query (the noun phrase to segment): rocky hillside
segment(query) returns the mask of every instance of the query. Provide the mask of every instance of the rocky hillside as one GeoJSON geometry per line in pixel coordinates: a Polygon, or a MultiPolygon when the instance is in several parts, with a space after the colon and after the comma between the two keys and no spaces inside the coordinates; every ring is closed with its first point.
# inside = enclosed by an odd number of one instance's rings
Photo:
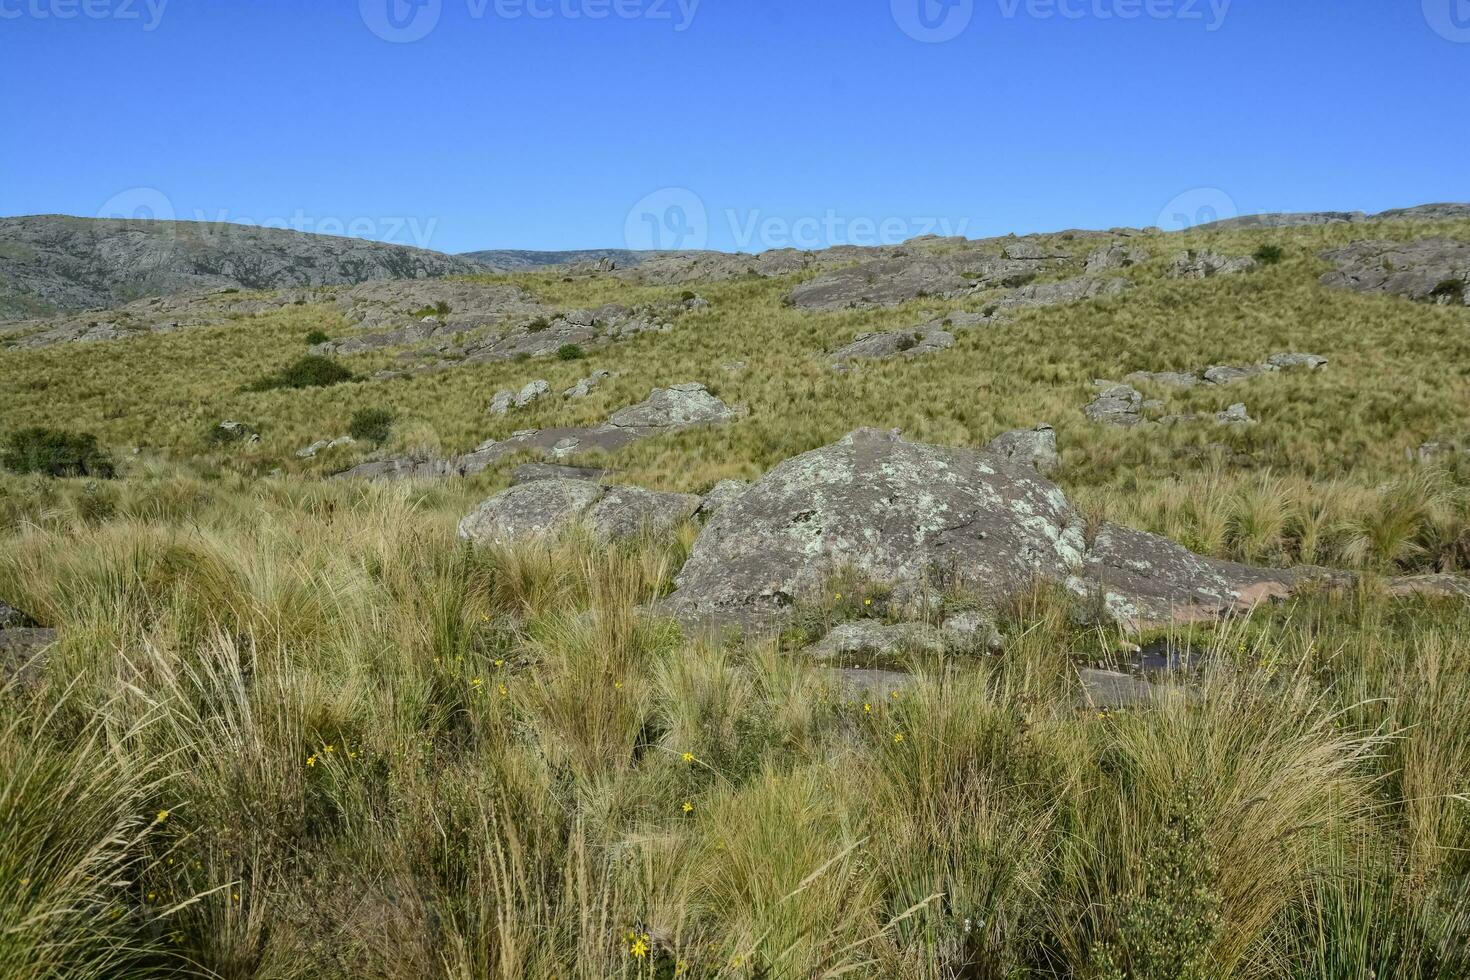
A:
{"type": "Polygon", "coordinates": [[[49,215],[0,219],[0,319],[113,307],[141,298],[206,289],[272,289],[357,283],[380,279],[413,279],[483,271],[469,260],[420,249],[356,239],[224,223],[79,218],[49,215]]]}
{"type": "Polygon", "coordinates": [[[663,254],[656,251],[640,251],[621,249],[588,249],[584,250],[549,251],[521,250],[486,250],[464,253],[459,257],[473,262],[492,272],[512,272],[540,269],[552,266],[566,266],[588,264],[604,264],[609,267],[624,268],[637,267],[649,258],[663,254]]]}

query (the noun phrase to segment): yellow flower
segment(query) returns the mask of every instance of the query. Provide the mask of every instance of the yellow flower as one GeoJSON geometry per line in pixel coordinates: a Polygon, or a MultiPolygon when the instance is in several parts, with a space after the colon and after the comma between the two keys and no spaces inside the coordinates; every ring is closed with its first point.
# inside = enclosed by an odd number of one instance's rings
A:
{"type": "Polygon", "coordinates": [[[842,599],[842,594],[839,592],[835,594],[835,599],[839,601],[842,599]]]}
{"type": "Polygon", "coordinates": [[[494,661],[494,666],[497,668],[503,668],[505,661],[502,659],[498,659],[494,661]]]}
{"type": "Polygon", "coordinates": [[[483,679],[479,678],[472,679],[472,686],[477,688],[481,687],[483,683],[483,679]]]}
{"type": "Polygon", "coordinates": [[[498,684],[498,694],[502,697],[508,697],[509,693],[508,687],[504,683],[498,684]]]}
{"type": "Polygon", "coordinates": [[[332,754],[335,750],[335,746],[331,744],[325,745],[325,752],[328,754],[332,754]]]}
{"type": "Polygon", "coordinates": [[[236,903],[240,903],[240,897],[239,893],[233,893],[232,899],[236,903]]]}
{"type": "Polygon", "coordinates": [[[674,972],[676,976],[684,974],[688,968],[688,963],[684,960],[679,960],[676,964],[674,972]]]}
{"type": "Polygon", "coordinates": [[[349,759],[353,759],[357,758],[357,752],[353,751],[349,751],[348,754],[349,759]]]}
{"type": "Polygon", "coordinates": [[[629,952],[635,959],[643,959],[647,957],[650,950],[650,946],[646,935],[636,937],[630,946],[629,952]]]}
{"type": "Polygon", "coordinates": [[[621,680],[615,681],[614,686],[616,690],[620,690],[623,688],[623,684],[621,680]]]}
{"type": "Polygon", "coordinates": [[[864,703],[863,707],[864,713],[872,713],[872,707],[871,703],[864,703]]]}
{"type": "Polygon", "coordinates": [[[872,606],[873,602],[872,598],[867,598],[863,601],[865,606],[872,606]]]}
{"type": "Polygon", "coordinates": [[[310,755],[306,761],[307,767],[314,767],[317,761],[317,755],[310,755]]]}
{"type": "Polygon", "coordinates": [[[905,736],[902,732],[894,734],[893,740],[896,744],[905,742],[905,736]]]}
{"type": "Polygon", "coordinates": [[[162,823],[166,821],[170,814],[170,813],[166,808],[157,812],[155,819],[155,823],[162,823]]]}
{"type": "Polygon", "coordinates": [[[692,764],[696,761],[696,758],[692,752],[684,752],[682,756],[684,762],[692,764]]]}
{"type": "Polygon", "coordinates": [[[686,800],[682,805],[682,809],[685,814],[688,814],[693,812],[695,808],[694,804],[690,801],[686,800]]]}

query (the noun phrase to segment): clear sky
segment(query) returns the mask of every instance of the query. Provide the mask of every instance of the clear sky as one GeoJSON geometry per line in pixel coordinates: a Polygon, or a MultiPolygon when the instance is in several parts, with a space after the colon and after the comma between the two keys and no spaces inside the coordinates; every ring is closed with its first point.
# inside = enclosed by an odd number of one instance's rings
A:
{"type": "Polygon", "coordinates": [[[1081,227],[1164,225],[1265,210],[1381,209],[1439,200],[1470,200],[1465,94],[1470,91],[1470,0],[0,0],[0,214],[151,215],[267,223],[423,245],[443,250],[651,246],[738,249],[893,241],[929,231],[977,235],[1081,227]]]}

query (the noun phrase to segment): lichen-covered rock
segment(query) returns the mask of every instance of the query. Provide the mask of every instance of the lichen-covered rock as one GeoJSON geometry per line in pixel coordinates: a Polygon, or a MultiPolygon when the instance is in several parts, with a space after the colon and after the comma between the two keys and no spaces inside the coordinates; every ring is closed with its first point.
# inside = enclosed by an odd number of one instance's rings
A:
{"type": "Polygon", "coordinates": [[[807,649],[807,654],[815,660],[851,663],[862,661],[871,662],[913,653],[926,654],[943,654],[949,645],[941,630],[927,624],[913,623],[889,624],[874,620],[859,620],[836,625],[819,641],[807,649]]]}
{"type": "Polygon", "coordinates": [[[1227,385],[1275,371],[1275,367],[1270,364],[1257,364],[1240,366],[1218,365],[1211,365],[1204,373],[1205,382],[1215,385],[1227,385]]]}
{"type": "Polygon", "coordinates": [[[227,420],[219,423],[213,435],[214,441],[222,444],[243,443],[257,443],[261,440],[258,431],[253,427],[245,423],[235,420],[227,420]]]}
{"type": "Polygon", "coordinates": [[[936,577],[952,569],[971,586],[994,596],[1017,590],[1037,577],[1060,579],[1075,573],[1083,559],[1082,525],[1059,489],[1039,476],[986,453],[910,443],[890,433],[859,429],[839,442],[781,463],[707,524],[677,580],[678,590],[667,603],[682,618],[759,622],[777,617],[801,597],[812,594],[840,565],[874,581],[891,582],[917,595],[934,586],[936,577]]]}
{"type": "Polygon", "coordinates": [[[1304,368],[1310,371],[1318,370],[1324,367],[1329,363],[1329,359],[1323,356],[1309,353],[1277,353],[1268,358],[1268,364],[1279,370],[1288,370],[1296,368],[1304,368]]]}
{"type": "Polygon", "coordinates": [[[631,536],[645,530],[662,531],[692,517],[701,500],[693,495],[655,492],[634,487],[606,487],[583,480],[557,478],[530,482],[514,486],[486,500],[459,523],[460,537],[479,544],[513,544],[561,532],[580,522],[599,537],[611,539],[631,536]]]}
{"type": "Polygon", "coordinates": [[[1141,264],[1148,260],[1148,253],[1140,248],[1116,243],[1092,252],[1087,258],[1084,265],[1084,272],[1094,275],[1098,273],[1115,270],[1141,264]]]}
{"type": "Polygon", "coordinates": [[[594,467],[581,467],[542,463],[529,463],[516,467],[511,474],[510,481],[512,486],[552,479],[563,479],[599,482],[608,474],[606,470],[594,467]]]}
{"type": "Polygon", "coordinates": [[[332,449],[355,444],[355,439],[350,436],[343,436],[328,440],[319,440],[296,452],[297,458],[306,459],[312,459],[321,453],[332,449]]]}
{"type": "Polygon", "coordinates": [[[663,389],[654,389],[644,402],[618,411],[608,418],[607,425],[619,428],[680,428],[696,425],[726,422],[742,416],[742,410],[727,405],[700,383],[690,382],[663,389]]]}
{"type": "Polygon", "coordinates": [[[1098,709],[1147,707],[1154,703],[1156,696],[1156,687],[1144,678],[1124,673],[1095,669],[1080,669],[1078,673],[1081,689],[1079,700],[1084,706],[1098,709]]]}
{"type": "Polygon", "coordinates": [[[1254,258],[1247,256],[1234,257],[1222,255],[1211,251],[1187,251],[1176,254],[1167,272],[1170,277],[1188,279],[1201,279],[1242,273],[1255,268],[1257,263],[1254,258]]]}
{"type": "Polygon", "coordinates": [[[1215,415],[1216,424],[1229,425],[1253,425],[1255,420],[1250,417],[1245,403],[1234,403],[1225,410],[1215,415]]]}
{"type": "Polygon", "coordinates": [[[1016,464],[1030,467],[1043,475],[1051,475],[1060,464],[1055,431],[1050,425],[1043,424],[1032,429],[1016,430],[1004,433],[993,440],[985,447],[987,451],[1016,464]]]}
{"type": "Polygon", "coordinates": [[[563,392],[563,398],[574,399],[585,398],[604,381],[613,377],[612,372],[605,370],[598,370],[591,374],[563,392]]]}
{"type": "Polygon", "coordinates": [[[818,277],[793,289],[786,301],[800,309],[819,311],[896,306],[921,297],[954,298],[979,290],[1022,285],[1036,274],[1039,263],[996,256],[976,251],[964,251],[948,256],[920,252],[871,259],[818,277]]]}
{"type": "Polygon", "coordinates": [[[1131,427],[1142,423],[1143,398],[1140,392],[1128,385],[1097,380],[1094,384],[1101,389],[1093,401],[1083,409],[1089,419],[1099,423],[1123,427],[1131,427]]]}
{"type": "Polygon", "coordinates": [[[489,410],[491,414],[505,415],[513,408],[524,408],[547,394],[550,386],[547,381],[538,379],[528,383],[518,391],[504,389],[496,392],[492,399],[489,410]]]}
{"type": "Polygon", "coordinates": [[[987,312],[991,315],[1022,309],[1068,304],[1086,300],[1118,296],[1128,291],[1132,285],[1128,279],[1117,277],[1106,278],[1088,275],[1047,283],[1024,285],[1011,291],[988,305],[987,312]]]}
{"type": "Polygon", "coordinates": [[[833,352],[830,357],[833,362],[840,364],[859,359],[883,359],[901,356],[911,358],[952,348],[955,343],[954,335],[944,330],[930,327],[923,327],[901,331],[864,333],[857,336],[853,341],[833,352]]]}
{"type": "Polygon", "coordinates": [[[1146,384],[1152,384],[1170,387],[1189,388],[1200,384],[1201,380],[1199,376],[1193,373],[1175,372],[1152,372],[1138,371],[1129,374],[1122,379],[1127,385],[1146,384]]]}
{"type": "Polygon", "coordinates": [[[1036,473],[986,452],[910,443],[891,433],[860,429],[836,443],[783,462],[708,522],[662,608],[690,625],[739,624],[764,629],[780,622],[796,603],[814,597],[838,570],[891,585],[898,600],[932,603],[941,587],[958,585],[992,606],[1041,580],[1063,584],[1081,600],[1095,600],[1099,614],[1133,628],[1214,617],[1295,587],[1295,575],[1204,559],[1161,537],[1106,524],[1090,547],[1084,537],[1084,523],[1059,488],[1036,473]]]}
{"type": "Polygon", "coordinates": [[[0,630],[16,628],[32,627],[36,624],[24,612],[0,600],[0,630]]]}
{"type": "Polygon", "coordinates": [[[750,482],[737,480],[721,480],[705,494],[697,516],[707,520],[715,515],[735,501],[749,489],[750,482]]]}
{"type": "Polygon", "coordinates": [[[1324,286],[1361,292],[1401,296],[1413,301],[1453,306],[1470,306],[1470,243],[1450,239],[1434,238],[1405,242],[1363,241],[1321,253],[1320,257],[1338,267],[1320,278],[1324,286]]]}

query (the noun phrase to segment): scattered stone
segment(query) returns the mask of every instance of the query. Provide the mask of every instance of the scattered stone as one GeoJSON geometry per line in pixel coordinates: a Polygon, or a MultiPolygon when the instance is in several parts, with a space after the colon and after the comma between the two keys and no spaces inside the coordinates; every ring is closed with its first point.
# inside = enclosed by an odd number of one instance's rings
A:
{"type": "Polygon", "coordinates": [[[1245,403],[1234,403],[1224,411],[1217,414],[1214,418],[1218,424],[1235,425],[1245,424],[1246,425],[1255,424],[1255,420],[1249,417],[1245,403]]]}
{"type": "Polygon", "coordinates": [[[1268,360],[1269,365],[1279,370],[1286,370],[1299,367],[1303,367],[1310,371],[1318,370],[1326,366],[1329,362],[1328,358],[1318,355],[1306,353],[1279,353],[1271,356],[1268,360]]]}
{"type": "Polygon", "coordinates": [[[1186,251],[1176,255],[1166,274],[1173,278],[1200,279],[1242,273],[1255,268],[1257,264],[1256,260],[1250,256],[1231,257],[1208,251],[1186,251]]]}
{"type": "Polygon", "coordinates": [[[951,646],[970,652],[996,653],[1002,649],[1004,641],[992,617],[978,610],[969,610],[956,613],[945,619],[941,627],[942,633],[950,640],[951,646]]]}
{"type": "Polygon", "coordinates": [[[350,436],[342,436],[331,440],[319,440],[297,452],[296,456],[301,459],[312,459],[322,452],[341,447],[355,444],[355,439],[350,436]]]}
{"type": "Polygon", "coordinates": [[[778,624],[796,603],[815,596],[839,568],[891,586],[895,599],[933,605],[940,587],[934,576],[970,591],[990,607],[1042,580],[1062,583],[1078,598],[1098,599],[1099,612],[1134,629],[1214,617],[1291,589],[1293,573],[1265,571],[1202,558],[1163,538],[1106,524],[1090,547],[1084,535],[1086,520],[1072,509],[1061,489],[1038,475],[1004,463],[990,453],[907,442],[895,434],[860,429],[836,443],[783,462],[712,518],[700,535],[676,581],[677,591],[660,605],[689,625],[741,624],[759,628],[778,624]]]}
{"type": "Polygon", "coordinates": [[[1073,278],[1049,283],[1026,285],[1013,290],[987,306],[987,312],[990,316],[1019,309],[1043,307],[1072,303],[1093,299],[1119,296],[1133,287],[1129,279],[1118,277],[1105,278],[1093,276],[1080,276],[1073,278]]]}
{"type": "Polygon", "coordinates": [[[14,628],[20,628],[35,627],[35,623],[31,618],[18,609],[0,600],[0,630],[6,630],[14,628]]]}
{"type": "Polygon", "coordinates": [[[860,334],[852,342],[833,352],[830,356],[834,363],[843,364],[856,359],[883,359],[899,356],[911,358],[951,348],[956,344],[954,334],[935,328],[918,328],[911,330],[860,334]]]}
{"type": "Polygon", "coordinates": [[[1116,709],[1146,707],[1155,702],[1155,687],[1144,678],[1129,674],[1096,669],[1082,669],[1077,672],[1082,686],[1081,699],[1084,706],[1099,709],[1116,709]]]}
{"type": "Polygon", "coordinates": [[[643,403],[620,410],[609,417],[607,424],[619,428],[682,428],[694,425],[722,423],[741,417],[745,410],[730,407],[715,396],[701,383],[693,382],[676,385],[665,389],[654,389],[643,403]]]}
{"type": "Polygon", "coordinates": [[[1095,381],[1094,384],[1102,389],[1092,402],[1084,410],[1086,416],[1093,421],[1114,426],[1129,427],[1135,426],[1144,421],[1142,413],[1144,406],[1142,394],[1130,386],[1106,381],[1095,381]]]}
{"type": "Polygon", "coordinates": [[[1004,433],[993,440],[985,447],[986,451],[1023,466],[1028,466],[1045,476],[1052,474],[1060,464],[1055,432],[1050,425],[1043,424],[1032,429],[1016,430],[1004,433]]]}
{"type": "Polygon", "coordinates": [[[699,496],[656,492],[634,487],[606,487],[579,479],[547,479],[516,485],[486,500],[459,524],[460,537],[478,544],[512,544],[562,532],[577,523],[584,523],[598,538],[611,539],[633,536],[645,530],[664,531],[692,517],[701,502],[699,496]]]}
{"type": "Polygon", "coordinates": [[[612,372],[605,370],[598,370],[563,392],[563,398],[578,399],[586,397],[604,381],[613,377],[612,372]]]}
{"type": "Polygon", "coordinates": [[[1401,296],[1413,301],[1458,307],[1470,305],[1470,243],[1440,238],[1403,242],[1364,241],[1321,253],[1320,257],[1334,264],[1337,269],[1322,276],[1321,282],[1325,287],[1401,296]]]}
{"type": "Polygon", "coordinates": [[[254,444],[260,442],[260,436],[257,430],[245,423],[233,420],[227,420],[222,422],[217,426],[216,441],[222,443],[238,443],[242,442],[254,444]]]}
{"type": "Polygon", "coordinates": [[[1211,384],[1224,386],[1277,370],[1271,364],[1256,364],[1241,366],[1211,365],[1204,373],[1204,380],[1211,384]]]}
{"type": "Polygon", "coordinates": [[[511,472],[510,482],[513,487],[538,481],[555,479],[600,482],[608,475],[608,470],[592,467],[580,467],[542,463],[528,463],[517,467],[511,472]]]}

